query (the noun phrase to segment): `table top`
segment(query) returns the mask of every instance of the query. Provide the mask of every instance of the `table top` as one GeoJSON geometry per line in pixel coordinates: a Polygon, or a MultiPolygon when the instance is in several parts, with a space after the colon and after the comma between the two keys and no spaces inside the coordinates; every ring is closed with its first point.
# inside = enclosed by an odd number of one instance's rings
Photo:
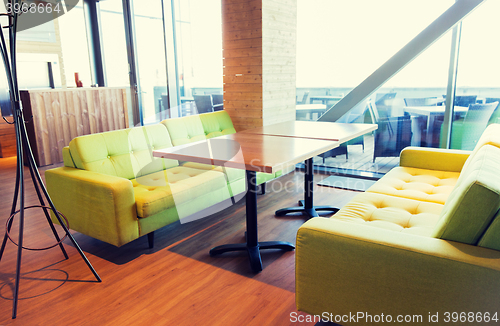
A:
{"type": "Polygon", "coordinates": [[[324,95],[310,95],[309,98],[311,99],[334,100],[340,100],[344,97],[342,96],[324,95]]]}
{"type": "Polygon", "coordinates": [[[280,123],[246,130],[241,133],[270,135],[286,137],[292,137],[316,139],[335,141],[342,143],[377,129],[378,125],[376,124],[350,123],[344,123],[317,121],[288,121],[280,123]]]}
{"type": "MultiPolygon", "coordinates": [[[[403,107],[404,111],[408,112],[409,113],[420,115],[442,114],[444,114],[446,107],[444,106],[406,106],[408,107],[403,107]]],[[[454,113],[465,113],[468,111],[468,107],[456,106],[454,108],[454,113]]]]}
{"type": "Polygon", "coordinates": [[[250,171],[273,173],[287,167],[303,161],[339,146],[339,142],[319,139],[313,139],[286,137],[246,133],[236,133],[205,140],[154,151],[153,156],[164,158],[243,169],[250,171]]]}
{"type": "Polygon", "coordinates": [[[317,103],[318,104],[297,104],[296,106],[296,110],[299,111],[303,110],[306,111],[322,111],[326,110],[326,105],[317,103]]]}

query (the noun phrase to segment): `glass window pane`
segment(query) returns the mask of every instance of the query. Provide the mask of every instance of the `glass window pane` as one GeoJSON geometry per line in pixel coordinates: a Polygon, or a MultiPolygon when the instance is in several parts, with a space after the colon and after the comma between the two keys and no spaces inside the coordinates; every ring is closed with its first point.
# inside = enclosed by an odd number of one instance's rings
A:
{"type": "Polygon", "coordinates": [[[178,81],[182,104],[180,114],[183,115],[222,109],[222,100],[217,96],[222,94],[223,77],[222,52],[221,0],[196,0],[186,1],[178,0],[174,2],[176,26],[177,62],[179,77],[178,81]],[[208,101],[203,97],[194,95],[212,95],[208,101]]]}
{"type": "MultiPolygon", "coordinates": [[[[338,101],[377,69],[452,5],[455,1],[396,1],[392,0],[372,1],[344,1],[298,0],[297,39],[297,120],[315,120],[325,111],[335,106],[338,101]]],[[[338,122],[379,123],[379,129],[371,135],[359,137],[316,159],[315,163],[340,168],[384,173],[399,163],[399,152],[403,147],[411,145],[438,147],[442,117],[428,117],[425,106],[439,107],[444,115],[444,96],[446,92],[449,65],[451,33],[436,42],[370,96],[369,100],[355,107],[341,118],[338,122]],[[411,107],[423,108],[424,112],[412,111],[411,107]]]]}
{"type": "Polygon", "coordinates": [[[140,97],[144,122],[146,124],[158,122],[168,117],[161,98],[167,96],[167,82],[164,33],[163,30],[162,7],[161,1],[155,0],[142,0],[140,1],[134,1],[134,18],[135,36],[138,66],[140,97]]]}
{"type": "Polygon", "coordinates": [[[460,114],[455,113],[452,125],[451,148],[472,150],[487,125],[500,122],[500,112],[497,104],[490,104],[500,102],[500,81],[498,77],[500,73],[500,65],[498,61],[498,46],[494,36],[500,32],[500,27],[497,22],[496,14],[500,9],[500,1],[486,1],[463,21],[459,57],[455,105],[455,112],[465,109],[466,113],[460,114]]]}
{"type": "Polygon", "coordinates": [[[93,83],[91,75],[90,63],[83,7],[79,5],[74,7],[72,10],[61,16],[58,19],[62,51],[62,56],[66,86],[71,87],[76,87],[75,77],[75,73],[78,73],[78,77],[84,87],[89,87],[93,83]]]}
{"type": "Polygon", "coordinates": [[[114,87],[119,87],[130,86],[129,76],[128,74],[129,70],[124,22],[122,4],[122,0],[108,0],[99,2],[100,10],[100,15],[101,31],[105,71],[107,86],[114,87]]]}

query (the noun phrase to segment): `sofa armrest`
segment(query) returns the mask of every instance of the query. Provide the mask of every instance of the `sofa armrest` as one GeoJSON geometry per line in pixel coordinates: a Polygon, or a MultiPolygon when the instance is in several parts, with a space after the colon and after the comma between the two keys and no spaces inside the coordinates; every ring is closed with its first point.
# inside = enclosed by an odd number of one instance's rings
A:
{"type": "Polygon", "coordinates": [[[407,147],[400,153],[400,166],[444,171],[455,172],[460,172],[471,151],[457,150],[434,148],[412,147],[407,147]]]}
{"type": "Polygon", "coordinates": [[[139,237],[139,228],[137,218],[133,186],[131,181],[127,179],[69,167],[62,167],[48,170],[45,173],[47,189],[57,209],[67,217],[71,229],[116,246],[120,246],[139,237]]]}
{"type": "MultiPolygon", "coordinates": [[[[326,312],[338,315],[361,312],[373,315],[393,315],[394,321],[397,315],[422,315],[424,325],[428,322],[428,314],[439,312],[441,324],[444,312],[497,312],[500,305],[498,293],[500,286],[500,251],[493,250],[439,239],[408,234],[356,223],[324,218],[313,218],[300,227],[297,234],[296,255],[296,297],[297,309],[315,315],[326,312]]],[[[359,320],[357,324],[371,324],[359,320]]],[[[351,325],[346,322],[341,325],[351,325]]]]}

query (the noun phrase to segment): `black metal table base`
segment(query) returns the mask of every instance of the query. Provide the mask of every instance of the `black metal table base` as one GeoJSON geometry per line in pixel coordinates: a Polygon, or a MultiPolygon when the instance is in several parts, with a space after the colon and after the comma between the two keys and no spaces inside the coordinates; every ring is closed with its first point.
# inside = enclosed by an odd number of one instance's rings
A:
{"type": "Polygon", "coordinates": [[[317,211],[326,211],[330,212],[335,213],[340,209],[333,206],[313,206],[313,188],[314,184],[313,177],[314,179],[313,166],[313,158],[308,158],[305,163],[305,168],[304,185],[305,189],[304,200],[299,200],[299,207],[290,207],[277,210],[275,213],[276,216],[284,216],[291,213],[302,213],[306,215],[310,218],[315,217],[319,217],[317,211]]]}
{"type": "Polygon", "coordinates": [[[260,254],[260,250],[267,249],[278,249],[287,251],[291,251],[295,249],[293,245],[287,242],[279,241],[267,241],[263,242],[258,242],[257,246],[250,247],[247,243],[232,244],[228,244],[215,247],[210,250],[210,256],[218,255],[226,252],[237,251],[247,251],[249,258],[251,267],[254,272],[258,272],[262,271],[262,262],[260,254]]]}
{"type": "Polygon", "coordinates": [[[310,208],[306,208],[305,205],[304,200],[300,200],[299,202],[299,206],[297,207],[290,207],[277,210],[275,213],[276,216],[284,216],[291,213],[304,213],[310,218],[315,217],[319,217],[318,211],[325,211],[335,213],[339,210],[339,208],[332,206],[314,206],[310,208]]]}
{"type": "Polygon", "coordinates": [[[294,250],[296,248],[291,243],[280,241],[272,241],[258,242],[257,215],[257,195],[256,172],[252,171],[246,171],[247,176],[248,190],[246,196],[246,224],[247,228],[246,235],[246,243],[230,244],[221,245],[213,248],[209,252],[212,257],[226,252],[237,251],[242,251],[246,250],[248,254],[252,271],[257,273],[262,271],[262,262],[260,252],[260,250],[267,249],[278,249],[288,251],[294,250]]]}

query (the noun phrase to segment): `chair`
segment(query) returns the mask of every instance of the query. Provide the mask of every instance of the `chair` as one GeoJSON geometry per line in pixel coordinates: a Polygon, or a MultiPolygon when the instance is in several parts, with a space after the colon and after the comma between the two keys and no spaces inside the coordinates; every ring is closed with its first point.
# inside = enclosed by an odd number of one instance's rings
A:
{"type": "Polygon", "coordinates": [[[404,99],[406,107],[407,106],[435,106],[442,100],[435,97],[427,97],[423,98],[406,98],[404,99]]]}
{"type": "Polygon", "coordinates": [[[402,149],[411,145],[412,133],[411,127],[412,125],[411,116],[406,113],[402,116],[383,118],[380,117],[376,106],[372,102],[368,102],[368,108],[373,121],[378,125],[378,129],[375,131],[373,163],[377,157],[398,157],[402,149]]]}
{"type": "Polygon", "coordinates": [[[199,114],[211,112],[215,112],[214,111],[212,100],[212,95],[208,94],[204,94],[206,95],[193,95],[193,96],[197,110],[199,114]]]}
{"type": "Polygon", "coordinates": [[[455,146],[460,144],[460,149],[467,150],[472,150],[483,132],[486,128],[490,120],[490,118],[497,107],[499,102],[492,102],[494,103],[482,104],[471,104],[463,120],[464,121],[456,121],[453,123],[452,136],[452,144],[455,139],[455,146]],[[459,128],[456,131],[455,128],[459,128]],[[457,139],[460,138],[460,141],[457,139]]]}
{"type": "MultiPolygon", "coordinates": [[[[442,119],[438,118],[434,119],[434,124],[430,128],[432,130],[427,130],[427,117],[423,116],[412,116],[415,122],[415,126],[414,131],[417,132],[416,139],[420,139],[421,146],[429,146],[433,147],[432,144],[434,144],[434,139],[431,144],[427,144],[424,140],[427,139],[427,134],[432,133],[433,136],[438,135],[439,129],[443,121],[442,119]]],[[[444,98],[442,97],[424,97],[422,98],[404,98],[405,105],[410,107],[427,106],[435,106],[443,104],[444,98]]],[[[436,140],[437,145],[438,140],[436,140]]]]}
{"type": "Polygon", "coordinates": [[[392,115],[391,114],[392,103],[397,93],[377,93],[376,96],[375,100],[375,104],[379,113],[379,114],[382,118],[386,118],[392,115]]]}
{"type": "Polygon", "coordinates": [[[297,101],[296,105],[297,104],[306,104],[307,102],[308,97],[309,95],[309,91],[305,91],[305,92],[301,101],[297,101]]]}
{"type": "Polygon", "coordinates": [[[223,94],[212,94],[212,98],[213,108],[214,111],[218,111],[223,110],[223,94]]]}
{"type": "Polygon", "coordinates": [[[476,103],[477,95],[471,95],[469,96],[455,96],[454,105],[457,106],[467,107],[471,104],[475,104],[476,103]]]}
{"type": "MultiPolygon", "coordinates": [[[[368,109],[366,105],[358,105],[337,120],[336,122],[343,123],[375,123],[372,119],[370,114],[368,114],[368,109]]],[[[319,155],[318,156],[323,158],[323,164],[325,158],[329,157],[333,157],[339,155],[346,155],[346,161],[348,158],[348,145],[362,145],[363,151],[364,153],[364,136],[360,136],[341,144],[340,146],[336,148],[326,152],[319,155]]]]}

